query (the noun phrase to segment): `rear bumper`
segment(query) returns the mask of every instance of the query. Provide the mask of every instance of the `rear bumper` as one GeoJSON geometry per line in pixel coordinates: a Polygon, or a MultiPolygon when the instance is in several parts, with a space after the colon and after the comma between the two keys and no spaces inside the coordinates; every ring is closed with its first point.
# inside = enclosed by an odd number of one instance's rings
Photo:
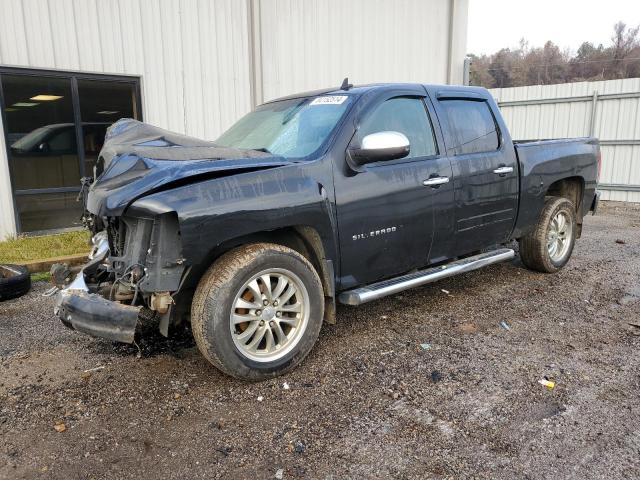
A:
{"type": "Polygon", "coordinates": [[[597,190],[596,191],[594,195],[590,209],[592,213],[592,215],[595,215],[597,211],[599,204],[601,192],[597,190]]]}
{"type": "Polygon", "coordinates": [[[108,300],[99,295],[83,291],[77,291],[63,290],[58,295],[55,312],[65,326],[90,335],[124,343],[133,343],[141,307],[135,307],[108,300]]]}

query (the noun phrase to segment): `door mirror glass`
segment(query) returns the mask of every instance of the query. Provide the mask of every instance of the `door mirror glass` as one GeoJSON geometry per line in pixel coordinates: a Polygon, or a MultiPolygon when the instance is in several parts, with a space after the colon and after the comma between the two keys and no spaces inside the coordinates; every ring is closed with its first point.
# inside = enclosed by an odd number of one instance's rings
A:
{"type": "Polygon", "coordinates": [[[397,159],[408,156],[410,152],[410,142],[405,134],[395,131],[382,131],[366,135],[362,140],[360,148],[350,148],[350,154],[353,161],[358,165],[362,165],[373,162],[397,159]]]}

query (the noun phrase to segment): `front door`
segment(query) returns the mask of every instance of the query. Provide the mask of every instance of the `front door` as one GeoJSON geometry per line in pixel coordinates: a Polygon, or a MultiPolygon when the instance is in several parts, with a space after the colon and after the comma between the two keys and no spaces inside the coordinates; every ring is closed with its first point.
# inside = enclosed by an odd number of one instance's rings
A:
{"type": "Polygon", "coordinates": [[[518,190],[518,166],[512,143],[507,136],[501,134],[501,130],[488,102],[484,99],[472,97],[466,99],[456,95],[455,99],[438,97],[436,102],[440,119],[446,123],[446,141],[453,171],[454,202],[453,213],[455,219],[454,238],[449,256],[461,256],[506,241],[513,227],[517,212],[518,190]]]}
{"type": "Polygon", "coordinates": [[[356,121],[359,126],[351,143],[360,142],[366,135],[383,131],[402,132],[410,140],[410,154],[405,158],[367,164],[358,173],[347,168],[335,174],[335,191],[340,237],[341,269],[340,288],[349,288],[397,275],[427,264],[434,231],[434,205],[437,195],[451,194],[451,183],[435,184],[427,181],[436,177],[451,178],[451,169],[448,158],[439,155],[435,133],[423,95],[382,97],[356,121]]]}

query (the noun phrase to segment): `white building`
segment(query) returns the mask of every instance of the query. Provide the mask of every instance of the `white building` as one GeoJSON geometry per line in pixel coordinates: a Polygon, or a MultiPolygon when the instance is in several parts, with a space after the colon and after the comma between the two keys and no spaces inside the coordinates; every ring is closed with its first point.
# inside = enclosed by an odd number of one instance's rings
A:
{"type": "Polygon", "coordinates": [[[466,46],[468,0],[3,0],[0,9],[0,97],[2,134],[0,138],[0,239],[17,233],[66,228],[78,223],[80,207],[76,200],[80,178],[89,174],[101,145],[105,127],[120,117],[133,117],[178,132],[212,140],[255,105],[278,96],[340,84],[346,75],[354,84],[395,81],[434,83],[461,83],[466,46]]]}

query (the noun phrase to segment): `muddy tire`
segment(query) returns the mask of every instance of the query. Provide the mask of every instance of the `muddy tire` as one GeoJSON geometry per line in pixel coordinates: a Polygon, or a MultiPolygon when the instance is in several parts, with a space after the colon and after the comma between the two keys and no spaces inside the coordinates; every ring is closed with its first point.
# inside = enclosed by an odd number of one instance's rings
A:
{"type": "Polygon", "coordinates": [[[31,287],[31,280],[30,275],[26,267],[19,265],[8,265],[0,265],[0,301],[18,297],[27,293],[31,287]]]}
{"type": "Polygon", "coordinates": [[[547,197],[543,209],[533,230],[525,236],[519,239],[520,259],[527,268],[540,272],[553,273],[562,268],[570,259],[575,243],[577,228],[575,206],[570,200],[560,197],[547,197]]]}
{"type": "Polygon", "coordinates": [[[191,314],[192,331],[199,350],[211,363],[225,373],[237,378],[255,381],[278,376],[296,367],[308,354],[317,340],[321,328],[324,310],[324,299],[320,278],[310,262],[296,251],[276,244],[258,243],[237,248],[225,254],[212,265],[201,279],[194,295],[191,314]]]}

